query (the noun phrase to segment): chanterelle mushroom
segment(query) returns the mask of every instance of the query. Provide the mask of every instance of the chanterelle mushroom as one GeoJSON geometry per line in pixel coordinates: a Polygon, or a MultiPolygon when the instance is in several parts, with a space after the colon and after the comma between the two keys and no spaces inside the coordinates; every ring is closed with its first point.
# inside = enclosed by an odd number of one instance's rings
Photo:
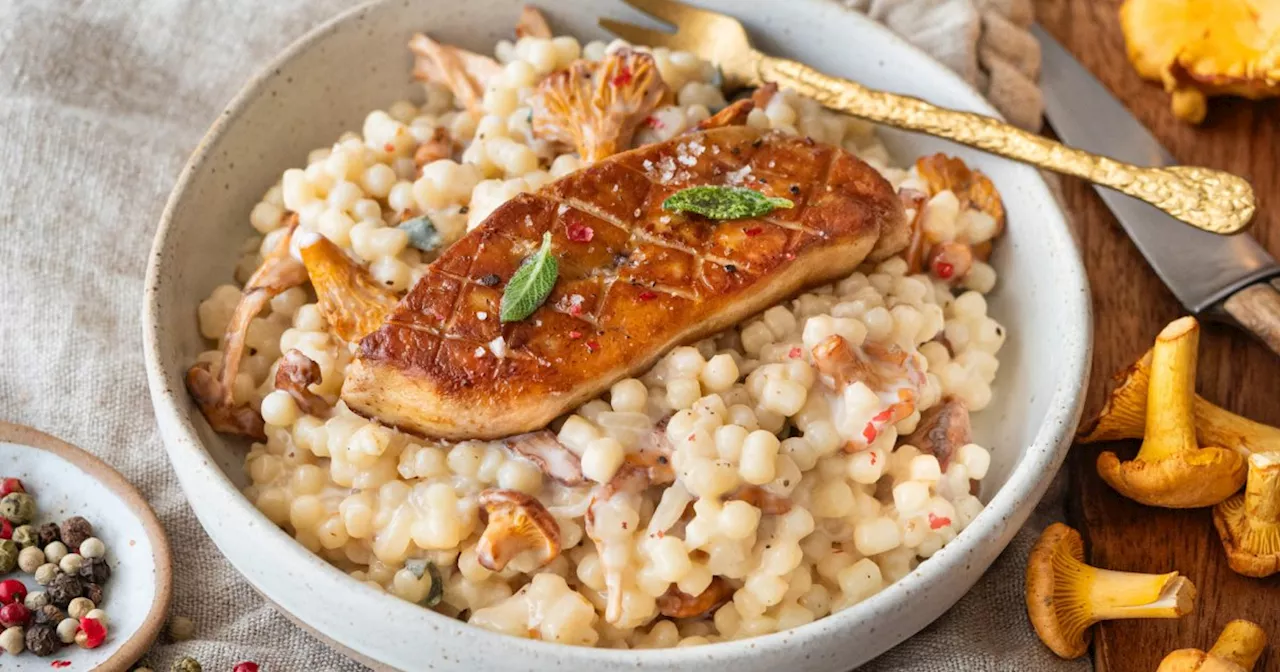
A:
{"type": "Polygon", "coordinates": [[[1226,626],[1214,645],[1208,652],[1196,649],[1182,649],[1171,652],[1161,662],[1156,672],[1251,672],[1266,645],[1266,634],[1257,624],[1244,620],[1233,620],[1226,626]]]}
{"type": "Polygon", "coordinates": [[[1247,482],[1245,492],[1229,498],[1214,508],[1213,519],[1225,549],[1230,567],[1237,573],[1258,578],[1269,576],[1280,571],[1280,453],[1255,453],[1249,459],[1247,482]]]}
{"type": "Polygon", "coordinates": [[[292,349],[284,354],[277,368],[274,383],[274,388],[286,391],[306,414],[324,417],[332,407],[324,398],[310,389],[310,385],[322,382],[321,370],[318,364],[297,349],[292,349]]]}
{"type": "Polygon", "coordinates": [[[733,597],[734,587],[724,577],[716,576],[702,593],[696,596],[682,592],[673,584],[657,601],[658,610],[662,615],[672,618],[698,618],[706,616],[733,597]]]}
{"type": "Polygon", "coordinates": [[[1096,568],[1084,563],[1083,541],[1075,530],[1060,523],[1054,523],[1045,530],[1029,556],[1026,577],[1026,603],[1030,619],[1041,641],[1058,656],[1069,660],[1086,654],[1090,637],[1089,628],[1099,621],[1138,618],[1178,618],[1193,611],[1196,593],[1193,584],[1176,572],[1158,575],[1123,572],[1096,568]]]}
{"type": "Polygon", "coordinates": [[[1134,460],[1123,463],[1112,451],[1100,453],[1097,463],[1098,473],[1109,485],[1126,497],[1147,505],[1171,508],[1196,508],[1214,505],[1231,496],[1244,484],[1246,464],[1240,454],[1228,448],[1197,445],[1194,424],[1193,405],[1199,331],[1199,325],[1191,316],[1173,321],[1160,332],[1153,349],[1144,438],[1141,448],[1134,460]]]}
{"type": "Polygon", "coordinates": [[[572,486],[581,485],[585,480],[582,472],[580,458],[561,443],[555,433],[546,429],[507,438],[504,443],[511,451],[533,462],[546,475],[566,485],[572,486]]]}
{"type": "Polygon", "coordinates": [[[1235,95],[1254,99],[1280,95],[1280,4],[1258,0],[1126,0],[1120,14],[1129,58],[1140,75],[1147,79],[1161,82],[1172,95],[1172,107],[1176,117],[1198,124],[1205,117],[1208,96],[1235,95]]]}
{"type": "Polygon", "coordinates": [[[504,489],[488,489],[479,494],[479,502],[487,514],[488,522],[476,548],[478,563],[493,571],[501,571],[516,557],[528,553],[534,564],[528,571],[544,566],[558,556],[560,551],[560,529],[554,518],[537,499],[519,491],[504,489]]]}
{"type": "Polygon", "coordinates": [[[300,253],[318,299],[319,309],[336,336],[349,343],[355,342],[380,326],[398,302],[395,293],[378,284],[364,267],[354,262],[340,247],[318,234],[310,243],[302,247],[300,253]]]}
{"type": "Polygon", "coordinates": [[[936,457],[942,469],[947,469],[952,453],[972,440],[970,417],[967,407],[960,401],[948,398],[923,413],[915,431],[905,439],[904,443],[914,446],[922,452],[936,457]]]}
{"type": "Polygon", "coordinates": [[[656,107],[667,90],[652,55],[628,49],[619,49],[598,62],[577,60],[566,69],[551,74],[540,83],[532,102],[532,129],[537,137],[572,145],[584,162],[591,163],[628,149],[640,124],[656,107]]]}
{"type": "Polygon", "coordinates": [[[484,92],[488,82],[501,73],[503,67],[491,58],[438,42],[420,33],[414,35],[409,43],[409,48],[416,56],[413,74],[419,80],[445,85],[465,108],[474,113],[481,113],[484,92]]]}
{"type": "Polygon", "coordinates": [[[243,288],[241,297],[226,328],[222,343],[223,357],[219,373],[215,377],[207,363],[197,364],[187,371],[186,386],[212,428],[217,432],[247,436],[259,440],[265,439],[264,423],[258,412],[249,406],[235,403],[233,389],[245,346],[245,337],[251,322],[273,297],[293,287],[303,284],[307,279],[307,270],[290,255],[290,243],[298,221],[296,213],[289,218],[284,233],[243,288]]]}
{"type": "Polygon", "coordinates": [[[932,196],[944,191],[951,191],[957,199],[960,213],[972,211],[970,216],[989,217],[994,221],[995,233],[992,238],[999,235],[1004,229],[1006,217],[1004,206],[997,190],[989,178],[980,171],[969,168],[961,159],[940,154],[935,154],[917,159],[916,170],[928,189],[928,194],[905,192],[901,195],[906,206],[915,209],[910,242],[905,255],[908,262],[909,273],[929,272],[933,276],[946,282],[958,282],[968,273],[975,259],[985,261],[990,255],[992,247],[991,239],[973,242],[963,236],[954,240],[936,240],[924,227],[924,220],[926,196],[932,196]]]}
{"type": "Polygon", "coordinates": [[[861,450],[873,443],[881,431],[909,416],[915,411],[920,389],[926,384],[925,374],[914,357],[894,346],[888,347],[869,342],[855,348],[841,335],[832,335],[816,345],[812,351],[816,368],[830,386],[838,392],[855,383],[861,382],[877,394],[883,403],[883,408],[868,421],[862,432],[863,443],[851,442],[844,447],[846,453],[861,450]]]}
{"type": "Polygon", "coordinates": [[[548,23],[542,12],[532,5],[524,5],[515,29],[516,38],[530,37],[544,39],[550,39],[553,35],[548,23]]]}
{"type": "MultiPolygon", "coordinates": [[[[1151,370],[1151,351],[1127,369],[1116,375],[1114,388],[1099,415],[1084,425],[1078,434],[1077,442],[1086,443],[1142,438],[1145,428],[1147,400],[1151,370]]],[[[1230,412],[1196,395],[1193,402],[1194,421],[1197,441],[1201,444],[1230,448],[1242,453],[1280,451],[1280,429],[1256,422],[1230,412]]]]}

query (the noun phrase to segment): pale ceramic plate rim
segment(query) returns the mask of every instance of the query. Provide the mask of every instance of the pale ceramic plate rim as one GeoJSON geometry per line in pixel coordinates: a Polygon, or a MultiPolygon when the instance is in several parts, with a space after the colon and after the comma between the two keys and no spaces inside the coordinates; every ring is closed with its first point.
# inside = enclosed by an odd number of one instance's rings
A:
{"type": "MultiPolygon", "coordinates": [[[[508,636],[478,628],[411,604],[365,585],[305,549],[258,511],[238,490],[206,450],[178,395],[186,395],[180,384],[175,390],[161,365],[161,329],[158,321],[160,272],[176,209],[198,168],[207,160],[207,148],[232,124],[246,105],[265,93],[268,77],[307,48],[364,12],[392,0],[370,0],[330,18],[295,41],[259,70],[227,105],[193,151],[166,203],[149,257],[144,296],[143,337],[148,380],[158,421],[171,459],[197,460],[202,475],[216,483],[224,504],[238,508],[238,514],[254,517],[291,560],[316,569],[339,583],[337,589],[362,592],[389,609],[413,608],[419,611],[438,628],[438,635],[459,627],[479,645],[492,644],[515,656],[524,647],[542,653],[569,655],[583,661],[683,664],[707,661],[707,653],[718,654],[726,660],[749,655],[751,649],[781,645],[801,651],[806,641],[830,636],[845,626],[891,608],[910,594],[945,579],[944,573],[961,565],[971,545],[981,539],[998,538],[1009,514],[1040,500],[1065,457],[1081,415],[1092,356],[1092,314],[1086,273],[1061,204],[1042,177],[1027,180],[1027,185],[1042,192],[1035,197],[1054,205],[1042,225],[1068,255],[1069,276],[1077,282],[1064,293],[1080,298],[1063,313],[1065,329],[1076,330],[1075,349],[1067,354],[1066,374],[1054,388],[1042,426],[1003,485],[977,517],[957,538],[905,577],[855,606],[794,629],[744,639],[692,647],[646,650],[622,650],[576,647],[508,636]]],[[[999,113],[974,89],[934,59],[879,24],[858,14],[851,18],[898,50],[912,52],[934,69],[923,75],[963,89],[974,110],[999,118],[999,113]]],[[[338,645],[376,659],[376,643],[335,640],[338,645]]],[[[280,604],[265,586],[256,586],[272,603],[280,604]]],[[[826,4],[833,0],[800,0],[805,3],[826,4]]]]}
{"type": "Polygon", "coordinates": [[[0,441],[52,454],[67,461],[101,484],[130,507],[146,534],[151,545],[154,564],[155,595],[144,619],[133,635],[119,645],[115,653],[94,668],[100,672],[124,672],[146,654],[161,632],[172,593],[172,561],[167,535],[157,517],[140,492],[117,471],[95,455],[42,431],[26,426],[0,421],[0,441]]]}

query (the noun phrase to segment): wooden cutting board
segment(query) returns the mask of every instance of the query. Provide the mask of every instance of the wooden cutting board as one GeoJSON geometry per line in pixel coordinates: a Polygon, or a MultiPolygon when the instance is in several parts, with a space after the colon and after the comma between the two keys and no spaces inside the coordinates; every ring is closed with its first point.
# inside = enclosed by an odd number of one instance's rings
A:
{"type": "MultiPolygon", "coordinates": [[[[1108,623],[1095,629],[1095,661],[1098,672],[1152,672],[1168,651],[1184,647],[1209,648],[1226,621],[1243,617],[1263,625],[1273,644],[1255,669],[1280,672],[1280,576],[1255,581],[1230,572],[1207,510],[1171,511],[1143,507],[1120,497],[1099,479],[1093,466],[1098,452],[1109,448],[1127,458],[1137,451],[1137,441],[1111,445],[1074,447],[1066,465],[1072,480],[1069,513],[1089,545],[1093,565],[1129,571],[1160,572],[1176,569],[1191,578],[1200,592],[1196,612],[1178,621],[1128,621],[1108,623]]],[[[1176,121],[1168,111],[1168,98],[1157,85],[1141,81],[1127,61],[1117,14],[1122,0],[1035,0],[1038,20],[1120,98],[1181,162],[1223,169],[1248,177],[1258,192],[1260,208],[1251,232],[1275,255],[1280,253],[1280,102],[1212,101],[1207,122],[1199,129],[1176,121]]],[[[1063,181],[1068,210],[1074,215],[1092,287],[1095,316],[1095,354],[1086,417],[1098,411],[1111,384],[1110,377],[1146,350],[1161,327],[1182,314],[1181,307],[1148,266],[1091,188],[1075,179],[1063,181]]],[[[1280,357],[1228,327],[1206,326],[1201,343],[1198,391],[1207,398],[1234,411],[1263,422],[1280,426],[1280,357]]]]}

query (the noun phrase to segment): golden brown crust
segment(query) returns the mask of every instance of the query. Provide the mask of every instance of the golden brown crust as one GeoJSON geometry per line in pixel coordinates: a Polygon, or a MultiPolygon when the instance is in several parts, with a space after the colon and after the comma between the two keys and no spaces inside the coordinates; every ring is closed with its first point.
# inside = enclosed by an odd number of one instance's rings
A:
{"type": "Polygon", "coordinates": [[[434,262],[381,328],[365,337],[346,378],[342,396],[354,410],[416,433],[447,438],[497,438],[541,428],[556,417],[597,395],[618,379],[648,367],[669,348],[713,334],[800,291],[847,275],[887,238],[906,242],[903,209],[891,187],[876,171],[844,151],[792,136],[736,126],[679,137],[613,157],[552,183],[535,194],[522,194],[498,208],[483,224],[449,248],[434,262]],[[704,184],[740,184],[795,201],[797,206],[757,219],[715,221],[663,211],[662,200],[681,189],[704,184]],[[549,299],[528,319],[503,325],[497,319],[503,285],[536,244],[549,231],[561,273],[549,299]]]}

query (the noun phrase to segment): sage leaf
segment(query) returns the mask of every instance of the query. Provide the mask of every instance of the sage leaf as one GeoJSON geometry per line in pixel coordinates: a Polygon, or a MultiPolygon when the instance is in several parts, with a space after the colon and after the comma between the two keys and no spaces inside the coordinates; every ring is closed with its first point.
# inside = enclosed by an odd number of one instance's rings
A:
{"type": "Polygon", "coordinates": [[[415,578],[420,579],[429,574],[431,584],[427,595],[423,601],[424,606],[433,607],[441,601],[443,594],[443,579],[438,567],[431,561],[423,559],[412,558],[405,561],[405,568],[413,574],[415,578]]]}
{"type": "Polygon", "coordinates": [[[437,249],[442,243],[441,235],[428,217],[424,215],[403,221],[397,228],[408,233],[409,245],[421,251],[427,252],[437,249]]]}
{"type": "Polygon", "coordinates": [[[534,313],[546,300],[555,284],[558,277],[558,263],[551,251],[551,233],[544,233],[541,247],[536,253],[527,258],[508,281],[501,299],[500,310],[500,321],[505,323],[522,320],[534,313]]]}
{"type": "Polygon", "coordinates": [[[786,198],[769,197],[760,192],[748,188],[712,185],[705,185],[684,189],[668,197],[662,204],[664,210],[695,213],[711,219],[726,220],[756,217],[767,214],[776,208],[789,209],[794,207],[794,203],[786,198]]]}

